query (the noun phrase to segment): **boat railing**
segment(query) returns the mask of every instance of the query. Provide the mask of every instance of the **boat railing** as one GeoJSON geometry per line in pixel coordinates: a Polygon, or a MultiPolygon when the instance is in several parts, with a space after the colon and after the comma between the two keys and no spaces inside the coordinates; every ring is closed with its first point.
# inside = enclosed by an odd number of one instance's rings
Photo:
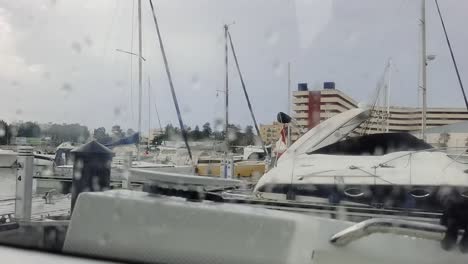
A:
{"type": "Polygon", "coordinates": [[[405,220],[386,218],[375,218],[366,220],[351,226],[337,233],[331,237],[330,242],[331,243],[337,246],[344,246],[360,239],[377,233],[386,233],[424,239],[440,241],[445,237],[446,227],[441,225],[429,223],[405,220]]]}

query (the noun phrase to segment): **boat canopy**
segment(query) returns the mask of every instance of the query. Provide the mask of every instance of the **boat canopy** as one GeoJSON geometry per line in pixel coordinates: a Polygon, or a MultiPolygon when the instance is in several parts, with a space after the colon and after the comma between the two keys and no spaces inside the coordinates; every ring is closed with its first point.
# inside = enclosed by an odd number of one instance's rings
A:
{"type": "Polygon", "coordinates": [[[364,122],[370,117],[370,110],[366,109],[358,108],[356,109],[352,109],[334,116],[324,121],[308,131],[286,150],[283,155],[279,158],[278,163],[289,158],[292,158],[296,155],[307,153],[339,141],[344,138],[364,122]]]}
{"type": "Polygon", "coordinates": [[[349,138],[321,148],[309,152],[306,154],[319,154],[342,155],[366,155],[377,156],[399,151],[414,151],[431,149],[432,146],[408,133],[381,133],[379,134],[373,134],[349,138]]]}

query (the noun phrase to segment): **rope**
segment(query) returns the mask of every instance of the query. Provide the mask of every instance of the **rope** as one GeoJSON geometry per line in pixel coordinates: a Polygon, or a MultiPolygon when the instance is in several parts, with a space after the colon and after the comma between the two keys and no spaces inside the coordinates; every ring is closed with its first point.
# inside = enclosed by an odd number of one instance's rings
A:
{"type": "Polygon", "coordinates": [[[191,150],[189,145],[188,142],[187,132],[184,125],[180,111],[180,110],[178,102],[173,83],[169,67],[165,51],[160,32],[152,0],[149,0],[156,29],[161,52],[162,54],[165,67],[170,87],[173,100],[175,106],[180,127],[185,145],[186,145],[190,159],[193,165],[193,159],[191,150]]]}
{"type": "Polygon", "coordinates": [[[465,103],[467,109],[468,111],[468,102],[463,85],[458,68],[454,55],[449,38],[447,32],[443,18],[439,7],[438,0],[435,0],[436,5],[437,9],[441,22],[444,32],[446,40],[451,56],[453,64],[455,68],[456,73],[460,87],[465,103]]]}
{"type": "Polygon", "coordinates": [[[227,31],[229,38],[231,48],[235,62],[236,66],[240,79],[243,90],[248,106],[251,116],[253,120],[256,131],[260,139],[262,146],[263,149],[268,160],[270,159],[270,157],[263,140],[260,133],[259,129],[252,107],[246,88],[242,74],[240,70],[240,68],[233,44],[231,35],[229,31],[227,31]]]}

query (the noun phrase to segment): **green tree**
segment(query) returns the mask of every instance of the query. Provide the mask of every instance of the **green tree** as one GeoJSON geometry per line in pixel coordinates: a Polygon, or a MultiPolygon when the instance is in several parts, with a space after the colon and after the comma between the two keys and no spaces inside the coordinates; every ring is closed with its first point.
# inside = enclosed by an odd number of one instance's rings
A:
{"type": "Polygon", "coordinates": [[[245,132],[242,136],[242,140],[241,140],[240,144],[244,146],[249,145],[254,145],[255,143],[255,135],[253,131],[253,127],[250,125],[245,128],[245,132]]]}
{"type": "Polygon", "coordinates": [[[93,132],[94,137],[99,143],[106,144],[111,142],[112,140],[112,138],[107,134],[105,128],[103,127],[99,127],[101,128],[94,129],[94,134],[93,132]]]}
{"type": "Polygon", "coordinates": [[[43,131],[43,136],[47,136],[51,138],[52,142],[53,142],[57,145],[63,142],[69,141],[73,142],[84,143],[89,138],[90,134],[88,127],[77,124],[52,124],[47,130],[43,131]]]}
{"type": "Polygon", "coordinates": [[[11,135],[10,127],[6,121],[0,120],[0,145],[7,145],[10,143],[11,135]]]}
{"type": "Polygon", "coordinates": [[[196,140],[195,141],[202,139],[203,135],[202,137],[202,132],[201,132],[199,127],[197,124],[192,132],[191,130],[189,136],[192,140],[196,140]]]}
{"type": "Polygon", "coordinates": [[[127,129],[126,136],[130,136],[136,133],[132,128],[128,128],[130,129],[127,129]]]}
{"type": "Polygon", "coordinates": [[[38,124],[37,123],[29,122],[25,122],[27,123],[23,123],[18,126],[17,137],[40,137],[41,135],[41,130],[38,124]]]}
{"type": "Polygon", "coordinates": [[[209,122],[206,122],[202,127],[202,137],[206,139],[206,138],[210,138],[211,137],[213,132],[212,133],[212,129],[209,122]]]}
{"type": "Polygon", "coordinates": [[[113,138],[118,139],[122,138],[126,135],[125,134],[121,128],[120,125],[114,125],[111,130],[112,136],[113,138]]]}

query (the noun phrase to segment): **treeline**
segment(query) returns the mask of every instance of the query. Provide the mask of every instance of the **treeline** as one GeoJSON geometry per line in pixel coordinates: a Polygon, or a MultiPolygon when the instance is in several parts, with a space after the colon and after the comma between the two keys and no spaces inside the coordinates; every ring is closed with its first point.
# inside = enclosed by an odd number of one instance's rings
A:
{"type": "MultiPolygon", "coordinates": [[[[15,137],[40,138],[49,144],[56,146],[63,142],[70,141],[72,142],[83,143],[89,140],[90,134],[88,127],[77,124],[55,124],[49,125],[42,129],[38,123],[34,122],[28,122],[12,125],[0,119],[0,145],[12,144],[11,140],[15,137]]],[[[238,146],[255,145],[258,141],[258,137],[254,132],[252,126],[246,126],[243,130],[241,126],[230,124],[228,127],[228,137],[231,146],[238,146]]],[[[211,124],[208,122],[200,126],[196,125],[193,129],[190,127],[186,127],[187,134],[189,141],[198,141],[209,140],[224,141],[226,136],[225,131],[216,131],[211,128],[211,124]]],[[[93,136],[99,143],[106,144],[115,141],[124,137],[133,135],[136,132],[130,128],[124,131],[119,125],[114,125],[109,133],[103,126],[93,130],[93,136]]],[[[171,140],[182,140],[182,134],[179,128],[169,124],[164,129],[163,133],[153,138],[149,138],[152,144],[159,145],[164,141],[171,140]]]]}
{"type": "Polygon", "coordinates": [[[107,144],[124,137],[133,135],[135,132],[134,130],[130,128],[125,132],[124,131],[120,126],[121,125],[114,125],[111,130],[110,133],[107,133],[106,129],[103,127],[98,128],[93,130],[93,135],[96,140],[102,144],[107,144]]]}
{"type": "MultiPolygon", "coordinates": [[[[254,145],[258,140],[258,136],[254,134],[252,126],[246,126],[245,129],[238,125],[230,124],[228,127],[228,136],[229,142],[231,146],[239,146],[254,145]]],[[[207,122],[200,128],[197,124],[193,129],[190,127],[186,127],[187,134],[189,141],[217,140],[221,141],[225,140],[226,135],[225,131],[215,131],[211,128],[211,124],[207,122]]],[[[178,127],[174,127],[172,124],[168,124],[164,129],[164,133],[152,139],[152,144],[159,145],[164,141],[169,140],[179,140],[183,137],[181,131],[178,127]]]]}
{"type": "Polygon", "coordinates": [[[87,141],[90,136],[88,128],[79,124],[53,124],[42,130],[40,125],[34,122],[28,122],[17,124],[10,124],[0,119],[0,144],[4,145],[8,144],[12,144],[11,140],[15,137],[40,138],[52,145],[57,145],[63,142],[68,141],[83,143],[87,141]]]}

